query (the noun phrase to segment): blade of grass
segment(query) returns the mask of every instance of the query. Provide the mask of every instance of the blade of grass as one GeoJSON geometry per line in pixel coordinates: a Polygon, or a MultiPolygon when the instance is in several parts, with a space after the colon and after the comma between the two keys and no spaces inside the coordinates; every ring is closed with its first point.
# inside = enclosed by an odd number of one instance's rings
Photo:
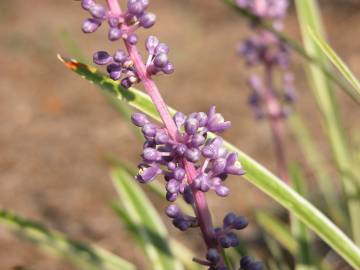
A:
{"type": "Polygon", "coordinates": [[[256,214],[256,219],[257,223],[261,228],[265,232],[273,238],[285,248],[292,254],[296,254],[298,249],[298,245],[296,241],[291,234],[289,228],[282,222],[273,216],[272,216],[267,213],[259,210],[256,214]]]}
{"type": "MultiPolygon", "coordinates": [[[[332,148],[334,160],[341,176],[348,203],[348,208],[352,230],[352,236],[356,243],[360,246],[360,204],[358,187],[354,180],[357,179],[353,176],[352,169],[352,161],[351,156],[339,113],[338,107],[331,82],[326,77],[321,69],[314,65],[310,64],[307,67],[307,74],[319,107],[322,112],[328,137],[332,148]]],[[[318,36],[324,36],[324,32],[321,20],[321,16],[318,4],[315,0],[296,0],[295,2],[300,23],[304,45],[307,52],[321,60],[324,65],[328,66],[328,62],[326,58],[318,47],[313,41],[309,32],[309,26],[318,36]]]]}
{"type": "MultiPolygon", "coordinates": [[[[171,249],[175,257],[181,261],[187,270],[200,270],[200,266],[192,262],[192,259],[195,253],[191,251],[186,247],[176,240],[170,237],[169,244],[171,249]]],[[[132,219],[126,211],[122,208],[118,202],[113,204],[113,208],[121,220],[126,226],[131,235],[143,249],[146,243],[144,239],[140,236],[139,232],[141,229],[134,223],[133,223],[132,219]]]]}
{"type": "Polygon", "coordinates": [[[307,163],[315,177],[314,177],[320,189],[322,195],[325,201],[327,211],[332,219],[343,228],[347,226],[347,222],[346,221],[347,217],[341,208],[338,203],[339,199],[334,187],[334,176],[329,174],[325,164],[325,161],[317,144],[315,139],[310,132],[299,113],[295,113],[289,118],[289,122],[293,136],[295,137],[295,141],[298,143],[307,163]]]}
{"type": "Polygon", "coordinates": [[[271,267],[277,267],[274,269],[289,270],[290,270],[290,268],[287,264],[285,259],[284,256],[283,252],[277,242],[273,238],[272,239],[273,235],[264,234],[264,240],[268,248],[271,255],[271,259],[273,259],[275,264],[271,267]]]}
{"type": "Polygon", "coordinates": [[[173,255],[168,244],[168,237],[166,229],[158,214],[142,190],[137,186],[133,177],[125,170],[120,168],[112,169],[112,179],[120,198],[125,211],[129,213],[128,217],[131,218],[131,222],[136,225],[137,232],[142,239],[144,250],[151,261],[154,270],[183,269],[182,265],[179,262],[173,255]]]}
{"type": "MultiPolygon", "coordinates": [[[[125,169],[130,175],[135,176],[138,172],[134,166],[118,158],[113,155],[107,155],[106,159],[109,161],[112,166],[120,168],[125,169]]],[[[152,181],[143,187],[147,188],[162,199],[166,198],[166,192],[164,186],[158,181],[152,181]]],[[[183,213],[190,215],[193,215],[193,210],[191,206],[183,201],[184,200],[178,200],[174,203],[183,211],[183,213]]]]}
{"type": "Polygon", "coordinates": [[[73,55],[75,57],[80,61],[86,64],[90,64],[90,63],[87,58],[84,54],[82,49],[78,46],[78,44],[74,38],[68,31],[64,30],[60,32],[60,37],[62,41],[67,49],[69,54],[73,55]]]}
{"type": "Polygon", "coordinates": [[[310,36],[317,45],[320,50],[326,55],[328,59],[337,69],[341,74],[347,81],[348,83],[352,85],[353,89],[355,89],[356,93],[360,96],[360,83],[356,77],[352,72],[350,69],[342,60],[331,47],[321,36],[317,34],[310,28],[308,30],[310,36]]]}
{"type": "MultiPolygon", "coordinates": [[[[360,268],[360,250],[347,236],[322,213],[308,201],[281,181],[281,180],[249,156],[228,142],[224,141],[224,146],[230,151],[235,152],[239,155],[239,159],[247,173],[244,178],[275,200],[295,215],[344,258],[347,262],[355,267],[360,268]]],[[[105,91],[109,91],[118,96],[119,100],[126,100],[130,106],[141,111],[159,122],[160,120],[159,116],[150,99],[146,94],[134,88],[124,89],[118,83],[113,81],[93,67],[89,67],[76,61],[59,57],[66,67],[82,76],[84,78],[96,84],[105,91]]],[[[174,114],[175,110],[169,107],[169,111],[174,114]]]]}
{"type": "Polygon", "coordinates": [[[14,213],[4,209],[0,209],[0,224],[31,241],[41,249],[50,253],[56,256],[61,257],[83,269],[90,270],[136,270],[135,266],[129,262],[95,245],[89,245],[68,239],[60,233],[54,230],[50,230],[41,224],[22,217],[14,213]]]}
{"type": "MultiPolygon", "coordinates": [[[[292,234],[296,239],[299,247],[296,254],[296,269],[300,268],[303,269],[316,269],[313,263],[313,259],[311,247],[311,238],[309,233],[307,229],[303,223],[299,221],[295,216],[291,216],[291,228],[292,234]]],[[[297,192],[301,195],[304,196],[306,192],[305,189],[305,183],[301,177],[299,168],[294,165],[290,166],[290,170],[292,185],[297,192]]]]}

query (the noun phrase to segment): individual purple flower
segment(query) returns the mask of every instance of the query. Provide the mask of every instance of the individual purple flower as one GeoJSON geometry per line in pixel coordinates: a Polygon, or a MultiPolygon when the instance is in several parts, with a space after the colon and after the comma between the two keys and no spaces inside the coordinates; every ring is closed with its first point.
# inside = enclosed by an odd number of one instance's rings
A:
{"type": "Polygon", "coordinates": [[[263,266],[263,264],[261,262],[255,261],[254,260],[252,257],[248,256],[243,256],[240,261],[240,269],[238,270],[260,270],[264,269],[263,266]]]}

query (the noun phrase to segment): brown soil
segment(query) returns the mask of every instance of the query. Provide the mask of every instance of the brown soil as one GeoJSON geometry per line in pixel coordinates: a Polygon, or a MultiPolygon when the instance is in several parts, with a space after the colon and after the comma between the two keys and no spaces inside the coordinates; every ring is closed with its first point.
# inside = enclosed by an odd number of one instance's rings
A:
{"type": "MultiPolygon", "coordinates": [[[[57,52],[70,55],[63,38],[63,31],[67,31],[84,50],[85,56],[90,56],[97,49],[116,48],[106,40],[104,30],[87,37],[80,32],[80,23],[86,15],[75,1],[36,1],[2,0],[0,4],[0,57],[1,61],[0,84],[0,206],[13,210],[27,217],[38,220],[77,239],[98,244],[139,265],[141,269],[147,269],[142,253],[135,246],[108,205],[116,195],[109,177],[109,168],[103,157],[110,152],[132,162],[137,163],[141,145],[133,135],[128,123],[120,118],[95,87],[64,68],[55,57],[57,52]]],[[[169,104],[186,112],[205,110],[213,103],[233,124],[233,128],[225,136],[244,151],[274,169],[269,131],[266,123],[256,123],[246,103],[248,91],[245,81],[249,73],[244,67],[242,61],[235,56],[234,45],[249,33],[246,22],[219,1],[171,1],[159,0],[154,2],[150,8],[158,14],[158,24],[148,32],[156,34],[171,46],[171,58],[177,69],[175,75],[157,78],[158,85],[169,104]]],[[[356,73],[360,75],[360,42],[357,26],[360,22],[358,1],[322,1],[325,18],[331,42],[356,73]]],[[[19,240],[0,226],[0,269],[15,269],[16,265],[38,270],[52,269],[56,270],[75,269],[70,265],[44,255],[32,246],[19,240]]],[[[230,184],[234,194],[227,200],[220,200],[210,195],[210,203],[219,219],[224,210],[233,209],[252,216],[255,206],[259,207],[271,201],[243,180],[234,180],[230,184]]],[[[319,116],[305,81],[299,57],[295,57],[293,68],[297,74],[297,86],[300,100],[297,106],[304,113],[322,146],[325,153],[329,153],[320,131],[319,116]]],[[[338,94],[347,128],[351,134],[359,136],[359,111],[351,100],[342,94],[338,94]]],[[[288,19],[287,30],[294,38],[300,38],[293,9],[288,19]]],[[[294,150],[293,157],[301,158],[294,150]]],[[[164,205],[157,200],[160,210],[164,205]]],[[[171,229],[171,234],[180,234],[171,229]]],[[[197,246],[202,247],[199,240],[197,246]]]]}

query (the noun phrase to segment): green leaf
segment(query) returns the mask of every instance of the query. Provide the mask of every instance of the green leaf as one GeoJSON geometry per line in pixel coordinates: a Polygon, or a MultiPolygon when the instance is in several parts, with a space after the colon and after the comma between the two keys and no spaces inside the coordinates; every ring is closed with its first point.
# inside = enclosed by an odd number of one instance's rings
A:
{"type": "Polygon", "coordinates": [[[258,224],[262,229],[264,231],[278,242],[291,253],[294,254],[296,253],[298,249],[298,245],[296,241],[291,234],[289,229],[286,224],[285,224],[275,217],[268,214],[266,212],[258,211],[256,214],[256,220],[258,224]]]}
{"type": "Polygon", "coordinates": [[[40,248],[56,256],[61,257],[83,269],[90,270],[134,270],[136,269],[134,265],[115,255],[95,245],[89,245],[68,239],[60,233],[54,230],[50,230],[41,224],[24,218],[4,209],[0,209],[0,224],[12,230],[21,236],[29,240],[40,248]]]}
{"type": "Polygon", "coordinates": [[[331,62],[348,82],[353,88],[355,90],[356,94],[360,96],[360,83],[356,77],[352,72],[350,69],[342,60],[331,47],[323,38],[310,28],[309,27],[308,32],[309,34],[312,39],[317,45],[322,52],[326,55],[331,62]]]}
{"type": "MultiPolygon", "coordinates": [[[[176,258],[183,263],[187,270],[200,270],[200,265],[193,263],[192,259],[194,256],[194,252],[190,251],[187,247],[183,245],[178,241],[170,237],[169,243],[171,250],[176,258]]],[[[113,207],[115,211],[121,220],[126,226],[128,230],[132,236],[143,249],[146,242],[138,233],[141,229],[134,223],[133,223],[132,219],[129,215],[118,203],[114,203],[113,207]]]]}
{"type": "MultiPolygon", "coordinates": [[[[296,269],[316,269],[313,263],[313,259],[311,247],[311,238],[309,233],[307,229],[304,224],[295,217],[291,215],[291,228],[292,234],[296,239],[299,247],[297,251],[296,258],[296,269]]],[[[300,194],[304,196],[306,193],[305,183],[302,178],[299,167],[294,165],[290,166],[290,170],[292,185],[296,191],[300,194]]]]}
{"type": "MultiPolygon", "coordinates": [[[[356,178],[353,174],[353,163],[347,140],[344,132],[338,107],[334,93],[333,86],[321,69],[314,65],[310,64],[307,67],[307,74],[314,94],[324,119],[325,129],[332,148],[333,156],[340,175],[342,176],[342,180],[348,203],[348,209],[351,221],[352,233],[356,243],[360,246],[360,200],[358,183],[356,183],[356,178]]],[[[309,32],[309,28],[319,36],[324,36],[324,32],[321,20],[321,16],[317,1],[313,0],[295,0],[296,6],[302,32],[304,45],[307,53],[322,61],[323,65],[329,66],[327,59],[312,38],[309,32]]]]}
{"type": "Polygon", "coordinates": [[[168,238],[167,231],[160,217],[140,187],[137,186],[133,177],[124,169],[117,168],[112,170],[112,178],[117,191],[119,194],[123,207],[123,213],[127,213],[126,218],[138,235],[139,240],[143,245],[144,250],[149,258],[152,264],[154,270],[163,270],[172,269],[180,270],[184,268],[173,255],[168,244],[168,238]]]}
{"type": "MultiPolygon", "coordinates": [[[[137,175],[138,171],[134,166],[118,158],[113,155],[107,155],[106,159],[110,162],[111,165],[115,167],[124,169],[129,173],[132,175],[137,175]]],[[[157,181],[153,181],[144,186],[147,188],[155,194],[162,199],[166,197],[166,190],[161,182],[157,181]]],[[[184,200],[176,200],[178,201],[174,202],[183,212],[184,213],[189,215],[193,215],[193,210],[191,206],[183,201],[184,200]]]]}
{"type": "Polygon", "coordinates": [[[340,206],[339,201],[338,194],[336,193],[334,181],[334,175],[329,173],[323,156],[321,150],[316,143],[316,140],[299,113],[293,113],[289,119],[289,123],[291,131],[303,154],[305,161],[310,168],[317,185],[318,185],[325,202],[326,211],[334,221],[342,227],[347,226],[347,215],[340,206]]]}
{"type": "MultiPolygon", "coordinates": [[[[225,141],[224,146],[229,150],[238,153],[239,159],[247,173],[244,178],[275,200],[295,215],[344,258],[350,264],[360,269],[360,250],[347,236],[322,213],[308,201],[281,181],[281,180],[253,159],[237,148],[229,143],[225,141]]],[[[160,121],[159,116],[149,97],[140,91],[133,88],[125,89],[94,68],[87,66],[76,61],[62,58],[58,56],[67,67],[80,75],[84,78],[98,85],[102,89],[113,93],[121,100],[126,100],[130,106],[143,112],[158,121],[160,121]]],[[[175,110],[169,107],[169,111],[174,114],[175,110]]]]}

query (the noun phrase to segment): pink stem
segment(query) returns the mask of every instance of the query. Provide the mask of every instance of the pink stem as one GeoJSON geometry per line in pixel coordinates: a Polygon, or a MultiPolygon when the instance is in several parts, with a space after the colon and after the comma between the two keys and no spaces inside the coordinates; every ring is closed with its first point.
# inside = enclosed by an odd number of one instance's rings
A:
{"type": "Polygon", "coordinates": [[[275,96],[272,79],[273,75],[271,65],[266,65],[266,79],[265,100],[268,112],[270,124],[272,132],[273,139],[275,151],[277,162],[278,172],[280,177],[285,183],[289,184],[288,164],[287,163],[285,151],[285,145],[284,130],[285,128],[284,123],[284,119],[281,107],[278,101],[275,96]]]}
{"type": "MultiPolygon", "coordinates": [[[[152,100],[163,122],[169,133],[170,137],[174,140],[176,140],[178,130],[172,117],[161,95],[159,90],[149,74],[147,73],[146,68],[136,47],[125,42],[126,47],[130,57],[134,63],[136,68],[137,74],[144,85],[145,90],[152,100]]],[[[196,214],[204,240],[208,248],[217,248],[222,255],[222,247],[217,243],[213,229],[212,220],[206,199],[205,194],[195,188],[192,188],[193,196],[194,194],[196,214]]],[[[197,174],[194,165],[183,159],[184,166],[186,171],[188,183],[190,186],[197,174]]],[[[121,15],[121,9],[117,0],[106,0],[111,11],[115,15],[121,15]]],[[[222,267],[224,263],[223,260],[221,260],[222,267]]]]}

